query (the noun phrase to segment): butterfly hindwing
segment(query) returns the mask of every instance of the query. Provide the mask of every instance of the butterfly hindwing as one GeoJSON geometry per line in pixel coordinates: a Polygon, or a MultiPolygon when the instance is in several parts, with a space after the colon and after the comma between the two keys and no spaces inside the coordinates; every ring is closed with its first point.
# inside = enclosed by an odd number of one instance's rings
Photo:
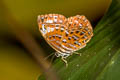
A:
{"type": "Polygon", "coordinates": [[[92,33],[92,29],[91,25],[88,20],[87,20],[85,16],[82,16],[78,15],[73,17],[68,18],[68,21],[66,25],[67,27],[65,35],[64,33],[63,41],[65,38],[66,42],[67,43],[62,43],[63,46],[64,44],[64,46],[69,48],[73,51],[75,51],[82,48],[86,46],[86,43],[90,40],[93,35],[92,33]]]}

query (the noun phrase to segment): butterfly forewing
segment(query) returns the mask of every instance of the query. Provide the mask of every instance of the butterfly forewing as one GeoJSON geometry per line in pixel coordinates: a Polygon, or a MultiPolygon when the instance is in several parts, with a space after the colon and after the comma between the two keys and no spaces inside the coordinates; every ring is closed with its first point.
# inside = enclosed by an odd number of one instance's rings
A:
{"type": "Polygon", "coordinates": [[[58,25],[62,24],[66,22],[65,18],[66,19],[63,15],[53,14],[49,14],[47,15],[39,15],[38,17],[38,21],[39,29],[43,36],[44,37],[47,37],[45,35],[47,34],[45,33],[53,32],[57,26],[60,26],[58,25]]]}
{"type": "Polygon", "coordinates": [[[61,45],[62,41],[61,38],[62,40],[63,35],[65,32],[66,28],[65,23],[66,23],[66,19],[63,15],[53,14],[50,14],[46,15],[42,15],[38,17],[39,28],[41,33],[42,33],[43,36],[46,40],[54,49],[60,53],[62,52],[66,52],[67,51],[63,49],[61,45]]]}

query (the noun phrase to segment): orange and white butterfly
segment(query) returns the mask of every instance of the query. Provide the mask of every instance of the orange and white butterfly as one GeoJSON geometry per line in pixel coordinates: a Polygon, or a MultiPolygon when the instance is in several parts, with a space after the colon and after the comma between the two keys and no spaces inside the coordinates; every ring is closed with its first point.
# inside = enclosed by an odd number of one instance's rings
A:
{"type": "Polygon", "coordinates": [[[56,55],[57,57],[61,57],[63,61],[67,64],[66,58],[71,55],[76,51],[86,46],[86,43],[88,43],[93,35],[93,30],[91,25],[89,21],[85,16],[81,15],[77,15],[72,17],[66,18],[65,16],[58,14],[48,14],[44,15],[39,15],[38,17],[38,21],[39,29],[42,35],[47,42],[52,48],[56,50],[55,56],[56,55]]]}

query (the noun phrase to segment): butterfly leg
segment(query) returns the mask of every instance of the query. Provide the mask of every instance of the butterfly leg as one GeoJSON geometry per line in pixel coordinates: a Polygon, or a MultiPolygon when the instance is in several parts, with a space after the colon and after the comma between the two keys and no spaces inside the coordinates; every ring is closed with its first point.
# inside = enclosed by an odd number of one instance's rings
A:
{"type": "Polygon", "coordinates": [[[68,67],[68,65],[67,60],[63,57],[61,58],[64,63],[65,63],[66,67],[68,67]]]}
{"type": "Polygon", "coordinates": [[[57,57],[61,57],[62,60],[65,64],[67,68],[68,64],[66,58],[71,54],[61,53],[56,52],[55,54],[57,57]]]}
{"type": "Polygon", "coordinates": [[[62,56],[59,54],[61,53],[56,52],[55,51],[55,56],[58,57],[62,56]]]}
{"type": "Polygon", "coordinates": [[[72,53],[79,55],[80,57],[81,55],[81,53],[75,52],[72,53]]]}

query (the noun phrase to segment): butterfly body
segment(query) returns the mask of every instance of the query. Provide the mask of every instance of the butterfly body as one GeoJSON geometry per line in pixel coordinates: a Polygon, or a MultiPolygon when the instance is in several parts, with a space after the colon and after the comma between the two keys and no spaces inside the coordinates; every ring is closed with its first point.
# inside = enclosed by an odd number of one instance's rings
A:
{"type": "Polygon", "coordinates": [[[41,33],[44,38],[48,43],[51,47],[57,51],[56,56],[60,57],[61,56],[62,58],[66,58],[71,55],[76,51],[86,46],[86,45],[89,41],[93,35],[93,30],[91,25],[89,21],[86,17],[82,15],[78,15],[71,17],[67,18],[62,15],[58,14],[48,14],[46,15],[39,15],[38,17],[38,21],[39,29],[41,33]]]}

